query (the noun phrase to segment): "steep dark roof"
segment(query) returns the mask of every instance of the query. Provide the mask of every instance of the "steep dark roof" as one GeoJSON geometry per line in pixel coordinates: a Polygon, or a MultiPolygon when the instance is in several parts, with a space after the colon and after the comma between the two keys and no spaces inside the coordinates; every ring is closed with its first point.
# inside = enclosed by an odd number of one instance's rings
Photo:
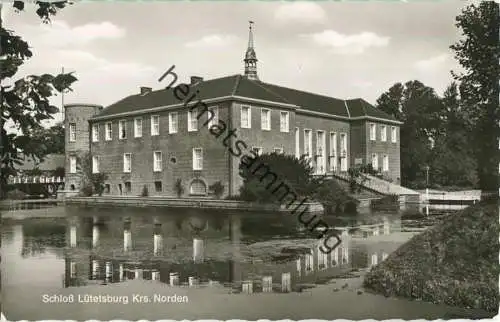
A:
{"type": "MultiPolygon", "coordinates": [[[[195,85],[190,86],[190,96],[197,91],[199,92],[193,101],[211,99],[228,96],[237,96],[270,101],[278,103],[296,105],[302,109],[344,117],[369,116],[391,120],[396,120],[392,117],[374,107],[362,99],[343,100],[326,96],[266,83],[259,81],[250,80],[240,75],[234,75],[225,77],[203,81],[195,85]]],[[[137,94],[129,96],[107,107],[100,112],[97,117],[142,110],[158,107],[173,105],[181,103],[173,94],[173,89],[163,89],[150,92],[145,95],[137,94]]]]}
{"type": "Polygon", "coordinates": [[[351,117],[355,117],[368,116],[379,118],[391,120],[396,120],[394,117],[375,107],[370,104],[361,98],[346,100],[347,105],[349,109],[350,115],[351,117]]]}

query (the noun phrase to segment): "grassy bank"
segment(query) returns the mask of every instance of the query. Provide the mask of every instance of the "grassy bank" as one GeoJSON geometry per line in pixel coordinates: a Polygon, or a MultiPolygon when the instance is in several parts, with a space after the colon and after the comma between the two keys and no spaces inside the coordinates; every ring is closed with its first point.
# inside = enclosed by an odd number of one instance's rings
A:
{"type": "Polygon", "coordinates": [[[364,281],[364,288],[389,296],[398,296],[436,303],[441,303],[466,308],[478,308],[497,313],[499,300],[498,279],[499,274],[498,259],[499,246],[498,241],[499,232],[498,227],[498,205],[492,202],[472,206],[449,217],[434,227],[423,233],[414,237],[368,273],[364,281]]]}

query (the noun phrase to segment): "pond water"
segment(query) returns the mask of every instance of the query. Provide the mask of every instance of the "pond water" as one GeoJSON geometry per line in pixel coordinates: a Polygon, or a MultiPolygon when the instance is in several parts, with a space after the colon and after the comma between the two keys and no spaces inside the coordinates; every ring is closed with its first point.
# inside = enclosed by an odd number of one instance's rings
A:
{"type": "MultiPolygon", "coordinates": [[[[188,309],[170,305],[167,311],[179,319],[210,318],[273,318],[290,318],[288,309],[275,307],[284,300],[274,299],[300,293],[326,292],[324,287],[330,287],[329,292],[348,290],[355,291],[362,286],[332,285],[332,278],[348,278],[347,273],[357,275],[384,260],[396,249],[413,235],[405,226],[397,212],[372,213],[344,218],[326,218],[327,223],[336,229],[341,237],[342,243],[330,255],[319,251],[319,242],[292,216],[281,214],[225,213],[210,211],[169,209],[96,208],[57,207],[45,209],[46,215],[36,214],[27,219],[25,212],[17,219],[14,211],[10,219],[2,219],[2,310],[9,320],[28,319],[75,319],[74,313],[82,319],[103,319],[120,318],[134,320],[149,314],[151,320],[164,318],[165,305],[130,308],[128,315],[120,315],[123,309],[115,303],[94,303],[92,310],[84,298],[89,294],[125,296],[132,302],[134,296],[148,294],[157,295],[184,294],[191,304],[188,309]],[[268,308],[270,313],[260,317],[257,312],[273,301],[277,301],[274,307],[268,308]],[[248,293],[253,296],[242,309],[234,309],[248,293]],[[201,309],[204,305],[221,307],[212,315],[201,309]],[[80,303],[64,303],[63,295],[81,299],[80,303]],[[258,294],[264,296],[273,294],[272,300],[259,304],[258,294]]],[[[309,317],[332,318],[328,314],[330,305],[327,299],[322,308],[310,308],[309,317]]],[[[427,311],[437,318],[449,313],[448,307],[432,305],[427,311]]],[[[354,319],[373,316],[342,309],[342,305],[331,312],[354,314],[354,319]]],[[[368,303],[373,306],[376,301],[390,301],[380,296],[368,303]]],[[[295,300],[289,299],[283,301],[292,307],[295,300]]],[[[340,293],[327,295],[348,298],[340,293]]],[[[299,311],[305,314],[308,308],[299,311]]]]}

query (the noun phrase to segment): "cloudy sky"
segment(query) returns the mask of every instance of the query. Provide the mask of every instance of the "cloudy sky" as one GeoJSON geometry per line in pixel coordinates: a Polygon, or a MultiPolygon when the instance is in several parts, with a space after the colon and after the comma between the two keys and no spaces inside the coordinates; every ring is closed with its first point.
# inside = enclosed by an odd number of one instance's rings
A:
{"type": "Polygon", "coordinates": [[[79,81],[73,86],[74,92],[65,96],[66,103],[90,103],[108,105],[128,95],[138,92],[140,86],[150,86],[157,90],[166,85],[158,83],[158,78],[172,65],[176,65],[176,71],[181,79],[187,80],[190,75],[198,75],[207,79],[243,73],[243,58],[248,40],[248,19],[255,22],[255,49],[259,60],[258,71],[260,79],[266,82],[342,98],[363,97],[371,103],[394,83],[417,79],[441,92],[451,82],[450,70],[458,68],[449,47],[460,37],[454,22],[466,2],[449,0],[436,2],[429,1],[393,2],[260,2],[91,2],[77,3],[63,10],[47,26],[41,23],[30,5],[23,13],[3,12],[5,25],[30,43],[34,54],[17,76],[35,73],[58,73],[64,65],[65,71],[74,71],[79,81]]]}

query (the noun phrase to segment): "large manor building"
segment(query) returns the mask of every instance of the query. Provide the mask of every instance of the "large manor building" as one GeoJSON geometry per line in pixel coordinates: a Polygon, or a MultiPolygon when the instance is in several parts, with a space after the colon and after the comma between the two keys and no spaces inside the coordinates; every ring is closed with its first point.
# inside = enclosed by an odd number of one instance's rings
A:
{"type": "MultiPolygon", "coordinates": [[[[93,172],[108,174],[104,194],[139,196],[146,185],[149,195],[176,196],[175,184],[179,179],[186,195],[208,195],[210,185],[220,181],[225,187],[224,196],[237,195],[242,182],[239,172],[240,158],[234,153],[247,154],[251,150],[261,154],[275,152],[308,157],[317,174],[346,173],[350,167],[360,164],[370,164],[387,178],[395,182],[400,181],[400,122],[360,98],[344,100],[267,83],[259,79],[257,72],[257,59],[253,44],[252,26],[250,26],[248,47],[244,59],[245,74],[207,80],[193,75],[188,83],[159,90],[142,87],[138,93],[127,97],[105,108],[97,105],[73,104],[65,105],[66,153],[66,189],[80,189],[79,156],[90,151],[93,172]],[[214,136],[214,125],[225,132],[214,136]]],[[[177,82],[177,75],[173,66],[165,76],[164,84],[177,82]]]]}

